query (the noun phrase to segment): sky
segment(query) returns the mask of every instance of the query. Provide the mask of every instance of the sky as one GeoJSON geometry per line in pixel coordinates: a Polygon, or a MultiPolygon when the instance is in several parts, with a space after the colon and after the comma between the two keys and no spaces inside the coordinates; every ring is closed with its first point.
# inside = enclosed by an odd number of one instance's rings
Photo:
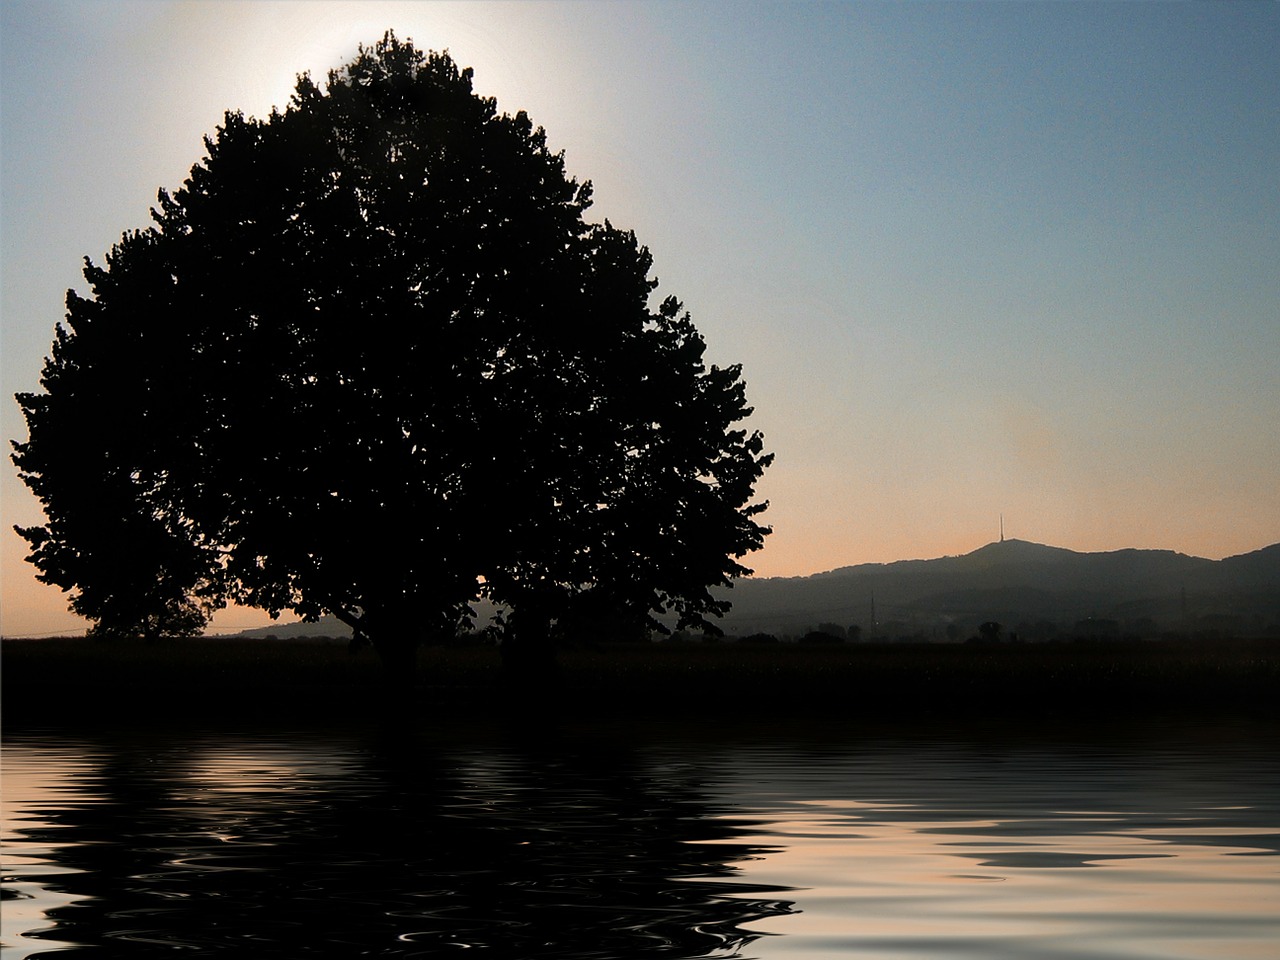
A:
{"type": "MultiPolygon", "coordinates": [[[[753,416],[777,460],[757,488],[774,533],[746,562],[761,576],[799,576],[852,564],[963,554],[1005,535],[1085,551],[1156,547],[1214,559],[1251,551],[1280,540],[1280,4],[780,3],[627,0],[560,2],[75,2],[3,0],[0,9],[0,367],[4,397],[33,390],[84,256],[99,261],[124,230],[147,226],[158,188],[178,188],[227,108],[259,117],[286,103],[298,72],[321,77],[388,30],[475,69],[475,89],[507,112],[526,109],[575,177],[595,185],[591,217],[633,230],[653,254],[659,296],[678,295],[707,341],[710,362],[742,364],[753,416]]],[[[37,583],[13,524],[39,524],[42,512],[8,463],[0,474],[0,630],[6,637],[82,630],[59,589],[37,583]]],[[[267,623],[258,611],[225,610],[215,631],[267,623]]],[[[4,438],[26,437],[17,403],[0,400],[4,438]]]]}

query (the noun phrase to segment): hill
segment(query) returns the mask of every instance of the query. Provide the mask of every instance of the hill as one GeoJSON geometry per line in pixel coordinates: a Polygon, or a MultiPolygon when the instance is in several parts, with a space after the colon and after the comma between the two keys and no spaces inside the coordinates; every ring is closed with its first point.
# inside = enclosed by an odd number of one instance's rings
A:
{"type": "MultiPolygon", "coordinates": [[[[744,636],[759,633],[796,637],[822,624],[859,628],[861,638],[963,639],[973,634],[980,623],[994,621],[1032,641],[1060,634],[1149,635],[1167,632],[1258,634],[1280,629],[1280,544],[1217,561],[1161,550],[1127,549],[1093,554],[1013,539],[994,542],[962,556],[849,566],[804,577],[743,579],[723,593],[734,605],[720,625],[728,635],[744,636]]],[[[315,623],[282,624],[245,632],[246,637],[350,637],[350,629],[330,616],[315,623]]],[[[483,626],[490,611],[481,609],[476,624],[483,626]]]]}
{"type": "Polygon", "coordinates": [[[965,556],[852,566],[806,577],[740,580],[728,594],[735,606],[722,624],[728,633],[796,634],[822,623],[860,627],[862,636],[922,636],[931,640],[971,633],[978,623],[994,620],[1038,640],[1053,632],[1079,633],[1083,628],[1106,632],[1192,629],[1249,632],[1280,624],[1280,544],[1218,562],[1168,551],[1130,549],[1089,554],[1015,539],[989,543],[965,556]]]}

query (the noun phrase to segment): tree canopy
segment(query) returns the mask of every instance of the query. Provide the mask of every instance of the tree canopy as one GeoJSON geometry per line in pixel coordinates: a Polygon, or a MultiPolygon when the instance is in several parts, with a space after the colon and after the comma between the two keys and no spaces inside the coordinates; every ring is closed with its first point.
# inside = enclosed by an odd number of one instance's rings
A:
{"type": "Polygon", "coordinates": [[[446,53],[423,52],[389,34],[319,84],[301,75],[288,108],[260,120],[228,112],[180,190],[160,193],[151,228],[125,234],[100,267],[86,258],[87,297],[68,291],[65,325],[60,326],[37,393],[18,395],[30,431],[12,458],[45,508],[45,525],[22,529],[41,579],[72,592],[72,608],[106,631],[192,632],[228,600],[310,618],[329,611],[374,641],[385,656],[405,654],[421,633],[452,634],[481,596],[511,611],[503,644],[516,651],[586,611],[606,609],[655,627],[655,615],[674,613],[680,626],[706,626],[728,606],[709,590],[750,571],[738,561],[764,541],[752,488],[769,462],[761,435],[740,426],[749,413],[740,368],[705,364],[703,339],[676,298],[656,301],[651,256],[629,231],[585,220],[592,185],[575,181],[525,113],[501,114],[446,53]]]}

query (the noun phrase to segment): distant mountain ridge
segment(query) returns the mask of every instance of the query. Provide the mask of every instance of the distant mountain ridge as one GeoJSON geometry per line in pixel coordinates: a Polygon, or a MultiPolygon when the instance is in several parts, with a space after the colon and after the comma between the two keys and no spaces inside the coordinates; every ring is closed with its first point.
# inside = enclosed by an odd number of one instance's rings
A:
{"type": "MultiPolygon", "coordinates": [[[[1280,543],[1218,561],[1162,550],[1134,549],[1089,553],[1014,539],[993,542],[964,555],[848,566],[803,577],[745,579],[715,593],[732,601],[732,610],[719,624],[727,634],[739,636],[761,633],[794,637],[825,623],[846,628],[857,625],[862,637],[949,639],[968,635],[982,622],[995,621],[1032,639],[1077,631],[1081,623],[1095,623],[1097,629],[1146,633],[1185,629],[1226,632],[1280,632],[1280,543]]],[[[290,623],[245,632],[247,636],[350,636],[349,628],[329,616],[315,623],[290,623]]]]}
{"type": "Polygon", "coordinates": [[[806,577],[740,580],[726,594],[735,605],[722,624],[731,633],[797,633],[822,622],[860,627],[863,636],[921,633],[930,638],[953,623],[963,630],[990,619],[1012,628],[1022,622],[1051,624],[1068,631],[1082,621],[1093,619],[1167,628],[1207,618],[1237,618],[1250,628],[1280,623],[1280,544],[1218,562],[1165,550],[1126,549],[1095,554],[1012,539],[990,543],[966,555],[844,567],[806,577]]]}

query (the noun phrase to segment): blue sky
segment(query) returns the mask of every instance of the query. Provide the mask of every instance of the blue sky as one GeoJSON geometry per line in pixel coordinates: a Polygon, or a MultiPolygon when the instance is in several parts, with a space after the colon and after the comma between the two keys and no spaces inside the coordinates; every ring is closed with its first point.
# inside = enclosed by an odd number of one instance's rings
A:
{"type": "MultiPolygon", "coordinates": [[[[1087,551],[1148,546],[1219,558],[1280,541],[1280,4],[928,4],[660,2],[365,3],[7,2],[0,8],[3,392],[33,389],[68,287],[80,285],[80,257],[100,258],[124,229],[144,226],[158,187],[178,187],[225,108],[261,115],[286,99],[297,71],[322,74],[388,28],[475,68],[475,86],[509,111],[526,108],[577,177],[595,182],[595,216],[633,229],[652,250],[661,291],[684,299],[718,363],[739,362],[776,463],[761,486],[776,533],[749,561],[763,575],[801,575],[846,564],[963,553],[997,537],[1002,512],[1008,535],[1087,551]]],[[[73,622],[57,589],[36,586],[17,536],[3,532],[4,633],[66,629],[73,622]]],[[[8,470],[2,478],[5,524],[37,522],[39,508],[8,470]]],[[[0,407],[5,437],[24,436],[16,404],[0,407]]],[[[222,627],[254,619],[228,613],[222,627]]]]}

